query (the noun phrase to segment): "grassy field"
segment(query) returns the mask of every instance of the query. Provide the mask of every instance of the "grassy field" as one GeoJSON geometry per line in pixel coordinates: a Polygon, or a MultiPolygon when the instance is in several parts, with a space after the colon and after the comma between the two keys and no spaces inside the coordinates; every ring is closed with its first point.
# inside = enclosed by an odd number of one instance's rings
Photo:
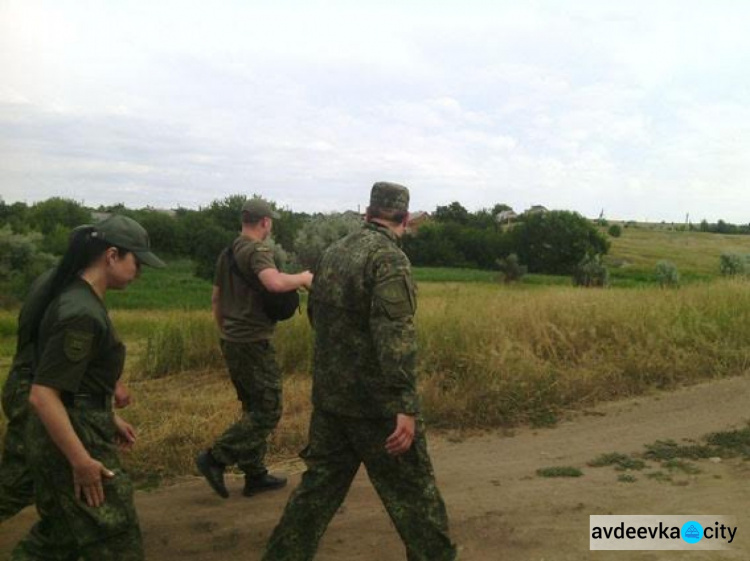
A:
{"type": "Polygon", "coordinates": [[[610,270],[610,275],[614,286],[628,286],[633,284],[654,282],[654,270],[657,263],[663,260],[672,262],[677,268],[684,282],[708,280],[719,276],[719,259],[722,252],[750,255],[750,236],[719,234],[661,229],[655,226],[649,227],[623,228],[621,238],[609,238],[612,244],[609,254],[604,259],[610,270]]]}
{"type": "MultiPolygon", "coordinates": [[[[519,423],[552,424],[568,409],[697,381],[746,373],[750,364],[750,286],[745,280],[718,279],[718,257],[724,250],[750,254],[750,239],[708,234],[628,229],[614,242],[611,259],[618,260],[621,269],[646,275],[661,258],[674,262],[682,272],[710,282],[694,282],[675,290],[663,290],[651,284],[605,290],[573,288],[567,279],[532,276],[523,284],[509,287],[497,282],[494,273],[463,270],[417,269],[420,285],[417,321],[420,350],[419,377],[425,417],[432,427],[467,429],[512,426],[519,423]]],[[[124,293],[110,293],[107,298],[115,325],[129,348],[125,379],[136,400],[122,415],[139,427],[139,445],[126,461],[141,483],[194,471],[191,458],[238,415],[238,403],[227,379],[209,309],[210,283],[193,278],[190,262],[176,262],[166,271],[148,271],[124,293]]],[[[269,446],[272,460],[296,454],[304,443],[309,413],[311,332],[303,313],[280,325],[275,342],[285,378],[285,415],[269,446]]],[[[5,377],[15,344],[15,312],[0,312],[0,381],[5,377]]]]}

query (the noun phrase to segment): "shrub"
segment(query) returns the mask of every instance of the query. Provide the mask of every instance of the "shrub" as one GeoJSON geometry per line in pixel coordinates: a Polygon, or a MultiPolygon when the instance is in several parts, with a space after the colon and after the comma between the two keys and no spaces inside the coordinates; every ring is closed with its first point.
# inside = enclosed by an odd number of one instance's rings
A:
{"type": "Polygon", "coordinates": [[[720,272],[722,276],[736,276],[745,274],[747,260],[745,256],[733,253],[723,253],[720,257],[720,272]]]}
{"type": "Polygon", "coordinates": [[[497,260],[497,265],[503,276],[504,283],[510,283],[520,281],[527,271],[527,267],[520,264],[517,254],[512,253],[506,258],[497,260]]]}
{"type": "Polygon", "coordinates": [[[33,279],[55,264],[54,257],[41,251],[39,247],[42,241],[42,235],[35,233],[25,235],[12,233],[10,226],[0,227],[0,305],[5,306],[11,305],[23,299],[33,279]]]}
{"type": "Polygon", "coordinates": [[[679,285],[680,281],[680,275],[675,265],[671,262],[662,260],[658,262],[655,269],[655,273],[657,280],[662,287],[675,287],[679,285]]]}
{"type": "Polygon", "coordinates": [[[602,287],[607,286],[609,277],[608,270],[601,260],[601,256],[597,254],[595,255],[586,255],[579,263],[573,277],[574,284],[577,286],[592,287],[602,287]]]}
{"type": "Polygon", "coordinates": [[[619,224],[614,224],[609,227],[608,232],[608,233],[611,237],[618,238],[622,235],[622,228],[619,224]]]}

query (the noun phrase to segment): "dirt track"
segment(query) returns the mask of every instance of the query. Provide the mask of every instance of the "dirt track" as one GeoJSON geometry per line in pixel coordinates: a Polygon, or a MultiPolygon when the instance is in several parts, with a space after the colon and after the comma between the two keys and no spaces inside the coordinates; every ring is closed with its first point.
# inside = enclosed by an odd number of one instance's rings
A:
{"type": "MultiPolygon", "coordinates": [[[[673,482],[657,482],[636,471],[636,483],[620,483],[613,468],[588,468],[586,462],[605,452],[642,452],[643,445],[657,440],[698,438],[711,431],[740,428],[750,416],[750,376],[702,384],[672,392],[608,404],[574,416],[553,429],[520,429],[509,435],[498,432],[459,440],[448,435],[431,438],[432,458],[449,511],[454,539],[460,546],[462,560],[553,561],[605,560],[738,559],[750,559],[750,463],[737,460],[699,461],[700,474],[676,476],[673,482]],[[734,551],[726,552],[589,552],[588,533],[590,514],[718,514],[735,516],[738,528],[734,551]],[[538,467],[571,466],[582,468],[584,477],[547,479],[535,476],[538,467]]],[[[227,501],[214,496],[202,479],[192,478],[150,493],[138,493],[136,501],[146,542],[147,556],[151,561],[193,560],[198,561],[259,560],[264,543],[279,517],[291,486],[285,491],[249,499],[240,496],[241,478],[229,479],[232,495],[227,501]]],[[[344,505],[324,536],[316,561],[385,561],[406,559],[403,548],[364,473],[360,472],[344,505]]],[[[36,517],[33,509],[29,509],[4,525],[0,534],[0,557],[4,558],[36,517]]],[[[275,467],[292,473],[292,487],[299,481],[299,463],[275,467]]]]}

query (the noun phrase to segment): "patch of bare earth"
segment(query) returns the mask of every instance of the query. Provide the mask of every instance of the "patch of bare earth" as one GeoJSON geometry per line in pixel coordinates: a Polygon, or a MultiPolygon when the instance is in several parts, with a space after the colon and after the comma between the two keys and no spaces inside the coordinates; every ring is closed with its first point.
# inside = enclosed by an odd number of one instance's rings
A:
{"type": "MultiPolygon", "coordinates": [[[[511,436],[501,431],[463,438],[452,435],[432,435],[431,450],[440,486],[449,510],[454,539],[460,546],[462,560],[548,561],[611,560],[667,560],[688,557],[693,561],[710,559],[747,560],[750,556],[750,463],[739,459],[697,460],[700,474],[675,473],[670,482],[651,479],[644,474],[660,469],[655,463],[642,472],[633,472],[636,482],[618,482],[618,473],[610,467],[590,468],[585,463],[606,452],[636,453],[644,451],[643,446],[659,440],[697,439],[710,432],[742,428],[750,416],[750,376],[708,382],[675,391],[606,404],[574,415],[552,429],[517,429],[511,436]],[[735,516],[739,528],[732,551],[674,552],[590,552],[588,535],[590,514],[718,514],[735,516]],[[585,475],[578,478],[539,478],[536,469],[553,466],[579,467],[585,475]]],[[[250,498],[241,497],[241,478],[229,478],[232,495],[227,501],[216,497],[202,480],[192,477],[152,492],[139,492],[136,499],[148,557],[151,561],[192,560],[209,561],[258,560],[271,530],[279,518],[290,489],[298,483],[301,467],[298,461],[275,467],[292,473],[291,486],[282,491],[250,498]]],[[[324,537],[316,559],[336,561],[385,561],[406,559],[403,548],[365,473],[361,470],[346,501],[324,537]]],[[[3,525],[0,534],[0,557],[7,557],[15,542],[26,532],[36,517],[32,507],[3,525]]]]}

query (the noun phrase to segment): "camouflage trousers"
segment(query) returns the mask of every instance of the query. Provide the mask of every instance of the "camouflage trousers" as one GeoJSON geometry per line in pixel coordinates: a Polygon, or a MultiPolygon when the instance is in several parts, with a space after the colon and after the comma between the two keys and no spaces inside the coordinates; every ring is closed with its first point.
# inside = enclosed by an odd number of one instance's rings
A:
{"type": "Polygon", "coordinates": [[[26,369],[15,369],[10,372],[2,390],[2,408],[8,420],[3,444],[2,459],[0,466],[0,522],[13,516],[27,506],[34,502],[33,479],[27,466],[24,439],[25,428],[29,413],[29,407],[28,403],[31,380],[30,370],[26,369]]]}
{"type": "Polygon", "coordinates": [[[269,541],[263,561],[308,561],[314,558],[320,539],[333,516],[343,501],[360,464],[364,463],[369,477],[404,542],[408,561],[453,561],[456,557],[456,550],[449,537],[446,509],[436,485],[422,424],[418,423],[415,439],[409,451],[398,457],[391,456],[384,450],[385,441],[395,428],[395,419],[364,419],[345,417],[315,410],[312,416],[309,434],[309,444],[300,455],[308,466],[300,484],[291,495],[283,514],[269,541]]]}
{"type": "Polygon", "coordinates": [[[67,460],[50,439],[46,430],[36,415],[32,415],[27,425],[26,437],[29,464],[34,480],[36,504],[40,519],[12,552],[11,561],[76,561],[82,558],[86,561],[143,561],[144,557],[140,530],[133,502],[133,488],[129,477],[123,470],[116,452],[115,439],[116,430],[111,412],[74,407],[67,410],[75,431],[90,454],[116,474],[113,478],[103,480],[105,503],[97,508],[90,507],[74,493],[72,470],[67,460]]]}
{"type": "Polygon", "coordinates": [[[242,417],[232,425],[216,440],[211,448],[213,457],[218,461],[227,465],[237,464],[244,473],[250,476],[262,475],[267,472],[264,461],[267,449],[267,439],[280,420],[282,412],[282,382],[280,372],[275,359],[275,351],[269,340],[239,343],[222,340],[221,346],[232,382],[242,405],[242,417]]]}

